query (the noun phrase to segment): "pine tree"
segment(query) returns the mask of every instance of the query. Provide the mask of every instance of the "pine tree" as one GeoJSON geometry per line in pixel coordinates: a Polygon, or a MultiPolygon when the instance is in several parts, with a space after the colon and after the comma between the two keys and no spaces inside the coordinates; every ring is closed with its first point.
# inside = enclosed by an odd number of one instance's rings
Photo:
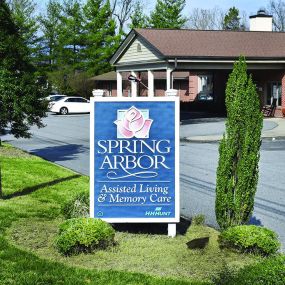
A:
{"type": "Polygon", "coordinates": [[[111,70],[111,67],[109,63],[109,59],[117,48],[120,42],[121,38],[121,34],[116,35],[116,24],[113,18],[111,17],[112,15],[109,1],[97,0],[88,0],[84,8],[85,21],[86,35],[85,64],[86,69],[90,75],[95,75],[103,73],[111,70]]]}
{"type": "Polygon", "coordinates": [[[179,29],[183,27],[187,21],[187,18],[186,18],[182,16],[182,12],[185,6],[185,0],[157,0],[157,2],[153,12],[151,14],[149,19],[149,23],[150,27],[155,28],[168,28],[179,29]]]}
{"type": "Polygon", "coordinates": [[[63,3],[63,14],[60,19],[59,36],[59,46],[58,63],[62,66],[68,65],[74,70],[81,68],[81,63],[83,60],[83,50],[85,46],[85,41],[86,33],[84,29],[84,25],[82,8],[81,4],[79,0],[65,0],[63,3]]]}
{"type": "Polygon", "coordinates": [[[130,22],[129,27],[130,29],[139,28],[146,28],[148,24],[147,23],[147,17],[144,13],[143,10],[143,6],[139,3],[141,2],[136,2],[134,9],[134,11],[132,15],[131,16],[131,24],[130,22]]]}
{"type": "Polygon", "coordinates": [[[240,22],[239,11],[237,8],[233,7],[232,8],[231,7],[226,15],[225,14],[223,25],[223,29],[226,30],[239,30],[243,29],[241,26],[240,22]]]}
{"type": "Polygon", "coordinates": [[[254,205],[254,201],[258,180],[258,164],[260,155],[261,133],[263,118],[260,108],[260,103],[256,89],[251,77],[247,75],[247,69],[245,60],[242,56],[235,64],[232,72],[227,83],[226,92],[226,105],[228,117],[226,123],[226,132],[219,146],[219,154],[220,154],[217,172],[216,195],[216,219],[221,228],[225,229],[231,226],[246,224],[250,220],[254,205]]]}
{"type": "Polygon", "coordinates": [[[46,102],[42,99],[44,95],[41,86],[38,85],[33,72],[34,70],[29,61],[29,50],[25,43],[24,39],[22,38],[20,30],[15,23],[10,10],[6,2],[2,0],[0,3],[0,87],[0,136],[9,128],[11,133],[16,137],[31,137],[29,130],[30,126],[35,125],[39,127],[44,127],[41,118],[45,116],[47,108],[46,102]]]}
{"type": "Polygon", "coordinates": [[[10,0],[10,7],[12,14],[13,19],[18,28],[20,34],[24,40],[24,44],[29,48],[30,59],[35,65],[38,63],[38,59],[40,55],[41,50],[40,45],[41,38],[39,36],[39,25],[37,17],[35,12],[36,4],[31,0],[10,0]]]}
{"type": "Polygon", "coordinates": [[[43,48],[43,61],[48,62],[49,70],[50,71],[54,70],[57,65],[57,59],[59,47],[60,22],[62,12],[62,7],[60,3],[56,0],[49,0],[47,7],[46,15],[41,15],[39,19],[41,25],[41,29],[43,33],[42,50],[43,48]]]}

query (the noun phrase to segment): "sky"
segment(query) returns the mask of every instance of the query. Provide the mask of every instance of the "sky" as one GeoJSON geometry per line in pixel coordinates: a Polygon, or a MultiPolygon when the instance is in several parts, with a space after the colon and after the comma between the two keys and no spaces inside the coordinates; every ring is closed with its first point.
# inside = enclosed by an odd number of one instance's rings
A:
{"type": "MultiPolygon", "coordinates": [[[[195,8],[212,9],[210,8],[218,7],[224,10],[228,10],[229,8],[234,6],[240,10],[240,11],[244,11],[249,15],[255,14],[259,9],[259,8],[264,7],[266,8],[269,2],[269,0],[186,0],[186,7],[184,12],[186,15],[191,12],[192,9],[195,8]]],[[[48,0],[34,0],[37,4],[39,12],[43,9],[48,0]]],[[[141,2],[147,2],[147,7],[151,10],[155,4],[156,1],[152,0],[144,0],[141,2]]]]}

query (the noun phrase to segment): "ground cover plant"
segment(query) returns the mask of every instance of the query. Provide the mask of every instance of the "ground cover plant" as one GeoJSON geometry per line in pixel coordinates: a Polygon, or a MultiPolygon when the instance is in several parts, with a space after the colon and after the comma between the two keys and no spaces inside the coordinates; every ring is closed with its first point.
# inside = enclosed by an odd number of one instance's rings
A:
{"type": "Polygon", "coordinates": [[[20,151],[6,145],[0,149],[0,153],[3,175],[3,198],[0,202],[0,284],[131,284],[211,284],[214,277],[218,277],[224,265],[237,269],[249,264],[255,264],[261,258],[252,255],[238,254],[228,250],[220,250],[218,242],[219,232],[202,224],[191,226],[185,235],[179,235],[174,239],[170,239],[164,234],[139,234],[117,231],[115,235],[116,246],[103,250],[99,250],[92,253],[66,257],[58,252],[54,245],[59,227],[65,220],[62,214],[62,207],[66,202],[79,193],[88,191],[89,179],[39,158],[20,151]],[[186,243],[193,238],[207,236],[211,238],[206,248],[201,251],[187,249],[186,243]]]}

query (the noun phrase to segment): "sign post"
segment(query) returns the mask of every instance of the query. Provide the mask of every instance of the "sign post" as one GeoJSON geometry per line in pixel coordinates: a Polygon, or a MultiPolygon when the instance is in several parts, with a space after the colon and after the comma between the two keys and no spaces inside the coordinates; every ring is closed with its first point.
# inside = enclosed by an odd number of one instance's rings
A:
{"type": "Polygon", "coordinates": [[[111,223],[168,223],[168,235],[174,237],[176,234],[176,224],[180,219],[179,174],[179,98],[175,97],[131,98],[96,97],[91,99],[90,134],[90,216],[104,220],[111,223]]]}

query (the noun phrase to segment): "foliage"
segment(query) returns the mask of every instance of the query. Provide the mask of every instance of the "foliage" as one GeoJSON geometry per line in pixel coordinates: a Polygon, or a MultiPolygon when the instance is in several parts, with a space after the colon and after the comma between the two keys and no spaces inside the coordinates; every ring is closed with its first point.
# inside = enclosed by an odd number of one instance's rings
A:
{"type": "Polygon", "coordinates": [[[191,221],[191,224],[194,225],[204,225],[205,223],[205,216],[203,214],[199,214],[199,215],[194,216],[191,221]]]}
{"type": "Polygon", "coordinates": [[[249,265],[236,272],[236,271],[231,270],[227,267],[220,273],[220,277],[214,280],[216,285],[258,285],[262,284],[267,285],[281,285],[285,284],[285,256],[277,256],[279,257],[268,258],[256,264],[249,265]]]}
{"type": "Polygon", "coordinates": [[[255,84],[253,82],[251,76],[247,75],[246,63],[244,58],[240,57],[239,61],[234,64],[233,70],[228,79],[226,90],[226,105],[228,117],[226,123],[226,133],[221,141],[219,148],[219,154],[220,154],[217,171],[216,194],[216,201],[215,208],[217,221],[221,228],[225,229],[231,226],[246,224],[250,220],[254,205],[254,199],[256,191],[258,179],[258,165],[260,154],[261,132],[263,121],[263,117],[260,111],[260,103],[255,84]]]}
{"type": "Polygon", "coordinates": [[[104,249],[114,244],[115,231],[110,225],[103,221],[98,219],[88,218],[77,218],[68,220],[59,226],[59,234],[56,240],[56,246],[59,251],[60,252],[66,255],[77,254],[81,252],[91,252],[97,249],[104,249]]]}
{"type": "Polygon", "coordinates": [[[113,54],[117,48],[121,40],[121,34],[117,35],[115,32],[116,28],[116,24],[112,17],[109,0],[105,2],[102,0],[88,0],[84,8],[86,35],[85,63],[85,68],[90,75],[97,75],[111,70],[109,59],[113,54]]]}
{"type": "Polygon", "coordinates": [[[183,27],[187,21],[187,20],[183,15],[182,17],[182,12],[185,6],[185,0],[157,0],[154,10],[151,12],[148,25],[153,28],[168,28],[179,29],[183,27]]]}
{"type": "Polygon", "coordinates": [[[233,7],[231,8],[230,8],[228,12],[225,16],[224,19],[223,28],[226,30],[238,30],[242,29],[241,25],[240,24],[239,10],[237,8],[233,7]]]}
{"type": "Polygon", "coordinates": [[[39,36],[39,25],[38,20],[36,15],[36,6],[33,0],[11,0],[10,3],[11,11],[13,19],[18,29],[19,34],[23,38],[25,46],[27,46],[29,50],[29,60],[36,64],[39,59],[41,48],[40,43],[41,39],[39,36]]]}
{"type": "Polygon", "coordinates": [[[50,0],[47,4],[46,11],[46,15],[41,15],[39,18],[39,22],[43,33],[42,42],[42,60],[44,64],[48,66],[47,70],[51,71],[58,65],[59,47],[60,21],[63,11],[62,5],[56,0],[50,0]]]}
{"type": "Polygon", "coordinates": [[[280,243],[276,233],[266,228],[252,225],[243,225],[229,228],[221,233],[219,239],[220,244],[222,247],[235,249],[243,252],[258,253],[256,254],[268,255],[276,253],[280,247],[280,243]]]}
{"type": "Polygon", "coordinates": [[[4,133],[6,128],[9,127],[12,134],[16,137],[30,137],[29,129],[33,124],[43,128],[41,118],[45,116],[45,112],[47,109],[47,105],[45,101],[41,100],[45,95],[42,88],[34,75],[34,70],[29,61],[29,50],[23,41],[18,28],[13,20],[9,8],[2,0],[0,3],[0,24],[1,28],[0,33],[0,134],[4,133]]]}
{"type": "Polygon", "coordinates": [[[144,14],[142,5],[138,0],[135,4],[134,10],[131,16],[130,15],[131,21],[130,25],[129,23],[129,27],[130,29],[139,28],[146,28],[147,26],[147,16],[144,14]]]}
{"type": "Polygon", "coordinates": [[[78,193],[76,196],[69,200],[63,205],[62,210],[63,215],[68,219],[75,218],[85,217],[89,217],[89,202],[90,204],[89,196],[89,192],[81,192],[83,193],[78,193]]]}

